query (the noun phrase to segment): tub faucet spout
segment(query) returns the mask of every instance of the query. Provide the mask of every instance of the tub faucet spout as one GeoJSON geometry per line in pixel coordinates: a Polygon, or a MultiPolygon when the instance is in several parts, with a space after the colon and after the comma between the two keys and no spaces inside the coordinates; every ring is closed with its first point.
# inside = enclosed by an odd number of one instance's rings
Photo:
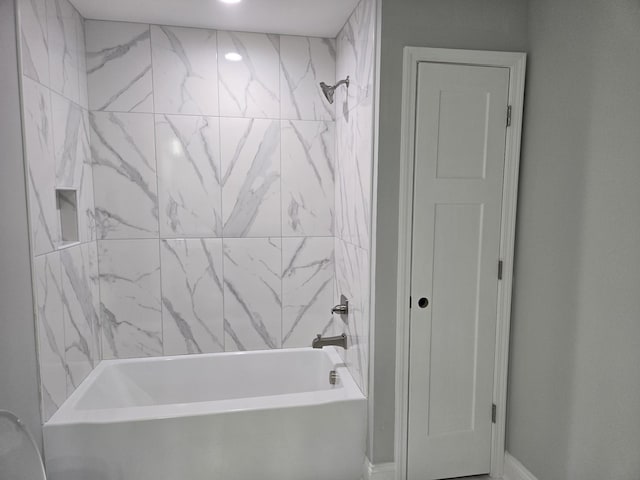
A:
{"type": "Polygon", "coordinates": [[[312,348],[322,348],[325,346],[331,346],[329,345],[338,346],[347,349],[347,337],[344,333],[337,336],[328,337],[324,337],[323,338],[321,334],[317,334],[316,338],[312,342],[312,348]]]}

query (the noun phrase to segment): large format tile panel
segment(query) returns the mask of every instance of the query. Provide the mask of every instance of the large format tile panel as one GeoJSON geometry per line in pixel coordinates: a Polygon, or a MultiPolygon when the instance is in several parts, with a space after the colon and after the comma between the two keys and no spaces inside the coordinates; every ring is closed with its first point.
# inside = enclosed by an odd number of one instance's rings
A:
{"type": "Polygon", "coordinates": [[[242,350],[255,350],[281,347],[282,323],[282,284],[281,280],[282,258],[282,242],[280,238],[242,238],[238,239],[224,239],[224,313],[225,351],[242,350]]]}
{"type": "Polygon", "coordinates": [[[140,240],[104,240],[98,242],[100,273],[100,314],[102,334],[103,359],[115,358],[155,356],[163,355],[161,306],[159,240],[155,239],[144,239],[140,240]]]}
{"type": "Polygon", "coordinates": [[[218,115],[218,96],[217,51],[216,31],[212,30],[151,25],[153,80],[156,113],[205,115],[214,116],[218,115]]]}
{"type": "Polygon", "coordinates": [[[62,286],[64,313],[64,340],[65,358],[67,366],[67,390],[70,394],[91,371],[101,359],[101,355],[98,335],[99,287],[97,256],[97,246],[95,242],[75,246],[62,250],[60,254],[62,269],[62,286]]]}
{"type": "Polygon", "coordinates": [[[128,238],[158,238],[158,204],[155,147],[154,142],[154,120],[151,114],[101,112],[91,112],[90,117],[96,216],[98,239],[128,238]]]}
{"type": "Polygon", "coordinates": [[[46,0],[19,0],[18,5],[20,13],[21,25],[20,23],[22,58],[22,73],[33,80],[34,80],[45,86],[49,86],[49,57],[46,0]]]}
{"type": "Polygon", "coordinates": [[[222,239],[166,239],[161,241],[162,287],[162,308],[164,351],[166,355],[197,353],[219,352],[224,350],[223,313],[222,239]]]}
{"type": "Polygon", "coordinates": [[[322,81],[330,85],[334,84],[336,63],[335,41],[331,39],[294,36],[282,36],[280,43],[280,77],[281,117],[285,119],[312,120],[333,120],[335,116],[335,107],[326,100],[319,85],[322,81]]]}
{"type": "Polygon", "coordinates": [[[279,60],[280,40],[279,35],[218,31],[219,82],[220,114],[224,116],[233,116],[249,118],[280,118],[279,60]]]}
{"type": "Polygon", "coordinates": [[[225,237],[281,237],[280,198],[280,123],[276,120],[227,118],[220,118],[222,177],[223,233],[225,237]]]}
{"type": "Polygon", "coordinates": [[[27,163],[27,175],[29,198],[31,233],[34,255],[39,255],[53,251],[59,244],[59,226],[56,207],[55,190],[56,178],[50,91],[46,88],[27,77],[23,77],[23,95],[24,129],[27,163]]]}
{"type": "Polygon", "coordinates": [[[38,344],[38,359],[40,367],[41,395],[41,401],[43,421],[47,421],[67,398],[66,382],[67,374],[67,365],[65,359],[65,350],[63,310],[63,300],[60,257],[58,251],[49,254],[39,256],[34,259],[34,279],[36,290],[36,297],[38,344]]]}
{"type": "Polygon", "coordinates": [[[153,112],[151,47],[149,25],[132,23],[88,20],[86,24],[86,59],[90,111],[153,112]]]}
{"type": "Polygon", "coordinates": [[[158,169],[160,232],[162,237],[172,237],[195,236],[218,237],[222,236],[222,206],[219,125],[219,119],[214,117],[163,115],[156,115],[156,137],[158,169]]]}
{"type": "Polygon", "coordinates": [[[304,237],[302,238],[286,238],[282,239],[283,261],[282,287],[283,291],[283,316],[282,341],[283,347],[309,347],[316,334],[326,332],[333,318],[330,310],[333,305],[334,273],[334,239],[330,237],[304,237]]]}
{"type": "Polygon", "coordinates": [[[335,130],[333,122],[313,121],[282,121],[282,202],[283,236],[332,236],[334,232],[334,183],[335,167],[334,163],[335,141],[335,130]]]}

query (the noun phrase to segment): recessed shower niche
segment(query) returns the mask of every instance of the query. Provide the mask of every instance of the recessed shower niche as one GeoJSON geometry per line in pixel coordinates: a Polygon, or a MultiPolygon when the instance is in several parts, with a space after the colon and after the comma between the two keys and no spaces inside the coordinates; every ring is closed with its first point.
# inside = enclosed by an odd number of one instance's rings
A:
{"type": "Polygon", "coordinates": [[[73,189],[56,189],[56,206],[58,211],[58,215],[60,230],[60,247],[79,242],[78,225],[78,213],[77,190],[73,189]]]}

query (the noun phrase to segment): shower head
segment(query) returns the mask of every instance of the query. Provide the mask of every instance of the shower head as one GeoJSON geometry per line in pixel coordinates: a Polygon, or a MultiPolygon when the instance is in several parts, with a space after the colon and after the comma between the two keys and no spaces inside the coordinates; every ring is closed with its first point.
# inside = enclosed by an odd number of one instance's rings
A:
{"type": "Polygon", "coordinates": [[[350,80],[348,75],[345,79],[341,80],[333,86],[328,85],[324,82],[320,82],[320,86],[324,95],[330,104],[334,104],[334,97],[336,88],[345,83],[348,89],[350,80]]]}

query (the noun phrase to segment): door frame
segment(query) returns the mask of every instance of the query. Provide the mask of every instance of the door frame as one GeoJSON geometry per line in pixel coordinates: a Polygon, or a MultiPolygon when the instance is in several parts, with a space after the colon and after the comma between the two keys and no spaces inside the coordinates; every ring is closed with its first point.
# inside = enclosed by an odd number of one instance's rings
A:
{"type": "Polygon", "coordinates": [[[492,428],[491,451],[491,477],[501,478],[503,473],[505,448],[506,406],[510,319],[517,198],[525,81],[526,53],[446,49],[422,47],[404,47],[399,199],[399,211],[396,330],[395,460],[397,480],[406,480],[407,470],[409,360],[409,336],[412,235],[415,125],[416,118],[417,74],[419,62],[428,62],[509,68],[509,90],[508,103],[511,107],[511,125],[506,132],[506,140],[500,239],[500,258],[503,262],[502,279],[498,285],[498,302],[494,375],[493,401],[497,408],[496,421],[492,428]]]}

